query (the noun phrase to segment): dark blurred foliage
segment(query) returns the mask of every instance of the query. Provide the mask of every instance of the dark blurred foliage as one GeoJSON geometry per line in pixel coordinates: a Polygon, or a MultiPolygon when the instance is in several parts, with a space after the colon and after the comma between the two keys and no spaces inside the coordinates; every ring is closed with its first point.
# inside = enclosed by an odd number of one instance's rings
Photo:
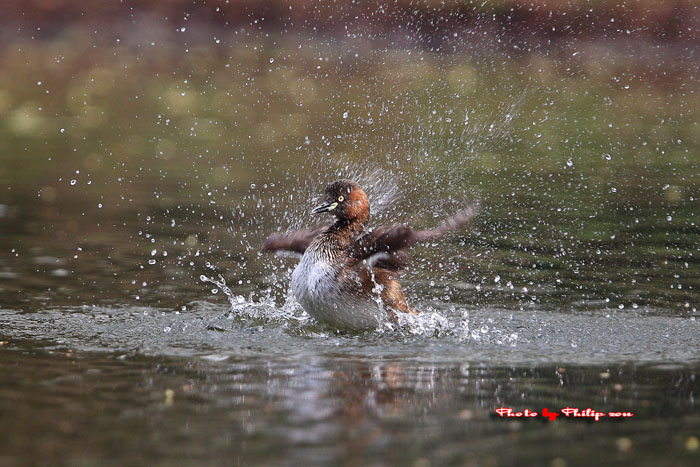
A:
{"type": "Polygon", "coordinates": [[[432,48],[451,46],[454,33],[471,30],[477,35],[502,34],[505,43],[513,42],[527,49],[535,44],[566,39],[611,38],[622,37],[697,43],[700,39],[700,8],[695,0],[620,0],[616,1],[600,0],[498,0],[472,1],[398,0],[382,2],[357,0],[316,1],[312,0],[193,0],[129,0],[102,2],[91,0],[16,0],[4,3],[1,21],[4,39],[15,34],[44,38],[52,36],[75,24],[100,30],[110,29],[119,30],[131,24],[168,23],[175,29],[191,23],[205,23],[214,28],[250,28],[263,31],[286,32],[300,31],[308,34],[339,37],[360,35],[367,39],[381,38],[390,40],[394,45],[419,43],[432,48]]]}

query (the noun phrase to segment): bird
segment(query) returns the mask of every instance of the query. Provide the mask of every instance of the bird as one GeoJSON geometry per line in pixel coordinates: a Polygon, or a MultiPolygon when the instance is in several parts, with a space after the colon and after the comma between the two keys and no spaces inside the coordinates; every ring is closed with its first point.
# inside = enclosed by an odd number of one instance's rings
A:
{"type": "Polygon", "coordinates": [[[430,242],[469,223],[478,213],[478,203],[465,203],[466,207],[447,219],[437,227],[425,230],[415,230],[406,225],[396,224],[369,229],[370,207],[368,196],[357,182],[347,179],[340,179],[327,186],[323,202],[312,210],[312,214],[331,213],[336,220],[332,224],[285,233],[277,232],[268,236],[262,245],[261,252],[285,252],[298,255],[302,258],[292,273],[291,291],[298,302],[308,314],[320,322],[338,329],[359,331],[376,329],[384,323],[398,321],[398,312],[415,315],[419,313],[408,301],[399,281],[402,270],[407,266],[409,258],[406,250],[417,243],[430,242]]]}

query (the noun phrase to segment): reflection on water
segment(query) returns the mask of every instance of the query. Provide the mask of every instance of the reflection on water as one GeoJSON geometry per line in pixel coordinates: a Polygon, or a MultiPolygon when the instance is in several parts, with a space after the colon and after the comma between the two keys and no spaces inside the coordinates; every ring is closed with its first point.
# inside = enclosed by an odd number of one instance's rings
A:
{"type": "Polygon", "coordinates": [[[19,341],[0,353],[0,365],[4,382],[1,390],[0,461],[11,466],[17,458],[28,462],[77,463],[112,462],[121,464],[203,462],[247,465],[251,462],[288,465],[337,463],[363,465],[378,463],[436,465],[549,465],[558,458],[571,465],[620,462],[630,465],[645,465],[649,456],[662,452],[669,465],[693,465],[697,457],[697,437],[700,424],[694,400],[697,367],[661,367],[637,365],[503,367],[477,364],[436,364],[387,359],[381,361],[343,352],[277,361],[264,359],[218,362],[205,359],[127,356],[63,351],[32,351],[33,343],[19,341]],[[633,411],[632,420],[589,422],[571,419],[516,421],[494,418],[494,410],[501,406],[540,411],[545,407],[556,411],[568,406],[605,411],[633,411]]]}

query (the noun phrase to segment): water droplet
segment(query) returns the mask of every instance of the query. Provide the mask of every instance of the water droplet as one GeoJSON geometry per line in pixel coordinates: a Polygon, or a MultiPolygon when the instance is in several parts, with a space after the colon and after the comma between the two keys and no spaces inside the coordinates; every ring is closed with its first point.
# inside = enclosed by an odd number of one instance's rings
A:
{"type": "Polygon", "coordinates": [[[70,185],[76,185],[77,181],[76,179],[71,179],[70,181],[70,185]]]}

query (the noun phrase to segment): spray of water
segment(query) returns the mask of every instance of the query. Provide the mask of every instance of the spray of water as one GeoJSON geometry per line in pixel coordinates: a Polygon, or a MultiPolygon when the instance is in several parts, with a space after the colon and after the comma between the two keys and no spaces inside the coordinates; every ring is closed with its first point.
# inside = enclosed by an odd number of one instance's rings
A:
{"type": "MultiPolygon", "coordinates": [[[[415,122],[414,126],[398,128],[396,138],[405,145],[404,159],[396,158],[401,147],[390,142],[388,147],[378,147],[377,152],[387,154],[386,165],[376,162],[377,158],[358,162],[339,154],[309,154],[301,173],[281,173],[282,181],[251,185],[241,204],[235,209],[229,231],[232,236],[239,236],[249,252],[257,252],[263,238],[273,230],[289,231],[304,228],[320,220],[308,214],[319,201],[327,184],[340,177],[356,180],[367,192],[371,202],[373,224],[405,222],[427,217],[438,218],[463,206],[465,198],[479,196],[463,193],[471,174],[475,169],[469,163],[483,151],[497,151],[500,139],[509,138],[509,128],[527,97],[527,91],[485,117],[470,118],[470,110],[458,102],[446,113],[454,116],[462,108],[463,118],[446,118],[433,112],[415,122]],[[274,228],[257,218],[245,217],[250,212],[273,213],[274,228]],[[411,202],[410,206],[405,205],[408,197],[411,202]]],[[[267,272],[268,288],[251,292],[247,298],[232,291],[220,273],[217,278],[200,275],[202,281],[213,285],[227,296],[231,306],[231,316],[243,319],[260,319],[271,322],[290,321],[300,326],[314,325],[314,320],[305,313],[290,294],[286,292],[282,306],[278,305],[280,284],[288,285],[293,265],[258,255],[256,259],[267,272]],[[277,300],[273,290],[276,286],[278,291],[277,300]]],[[[429,308],[418,316],[400,314],[398,323],[384,322],[375,332],[430,336],[456,336],[462,339],[487,340],[513,346],[518,340],[517,332],[501,331],[488,323],[474,323],[460,313],[439,311],[429,308]]]]}
{"type": "Polygon", "coordinates": [[[213,284],[215,287],[212,291],[215,295],[220,291],[224,293],[227,297],[231,306],[228,316],[232,318],[268,321],[268,322],[291,321],[303,324],[310,320],[309,315],[305,313],[302,308],[289,301],[279,308],[272,296],[263,294],[258,296],[252,293],[247,298],[241,295],[235,294],[228,286],[223,276],[220,273],[217,278],[209,277],[205,275],[199,276],[202,282],[213,284]]]}
{"type": "MultiPolygon", "coordinates": [[[[512,330],[502,330],[497,328],[494,320],[481,318],[470,321],[469,312],[450,309],[448,313],[441,313],[429,306],[425,311],[418,315],[397,313],[397,322],[386,321],[380,324],[373,332],[382,335],[438,337],[450,337],[477,342],[485,342],[497,345],[515,346],[518,341],[518,333],[512,330]]],[[[228,319],[248,320],[271,325],[282,323],[297,330],[314,329],[318,325],[299,305],[294,298],[289,294],[283,306],[277,306],[274,300],[268,296],[257,298],[252,295],[247,298],[241,295],[237,295],[228,287],[224,278],[220,274],[217,279],[203,275],[199,279],[215,286],[215,293],[222,292],[228,297],[231,308],[227,315],[228,319]]]]}

